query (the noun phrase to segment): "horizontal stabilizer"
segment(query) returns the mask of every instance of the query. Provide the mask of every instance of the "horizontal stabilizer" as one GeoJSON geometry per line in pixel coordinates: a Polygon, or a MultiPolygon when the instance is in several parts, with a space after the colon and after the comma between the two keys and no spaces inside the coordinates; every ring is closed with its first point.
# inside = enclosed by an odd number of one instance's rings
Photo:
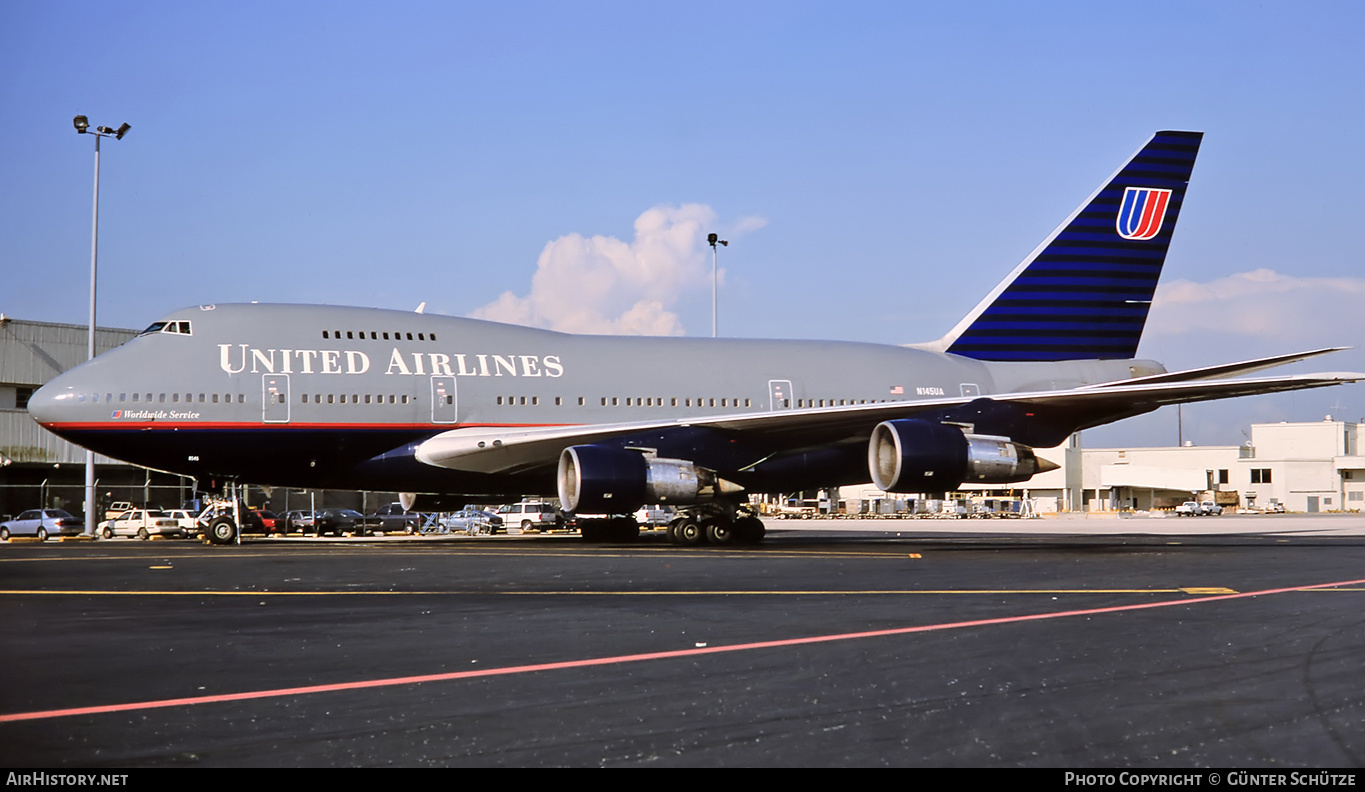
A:
{"type": "Polygon", "coordinates": [[[1350,347],[1333,347],[1298,353],[1294,353],[1214,366],[1204,367],[1113,381],[1087,386],[1089,388],[1107,388],[1124,385],[1167,383],[1230,377],[1251,373],[1297,362],[1329,353],[1350,349],[1350,347]]]}

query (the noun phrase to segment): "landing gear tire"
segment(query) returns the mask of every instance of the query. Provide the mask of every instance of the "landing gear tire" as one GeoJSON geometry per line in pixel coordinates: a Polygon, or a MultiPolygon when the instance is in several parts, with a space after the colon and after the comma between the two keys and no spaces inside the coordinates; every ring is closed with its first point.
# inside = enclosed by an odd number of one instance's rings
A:
{"type": "Polygon", "coordinates": [[[238,530],[236,525],[231,519],[221,518],[210,523],[207,534],[209,541],[214,544],[224,545],[233,543],[236,539],[238,530]]]}
{"type": "Polygon", "coordinates": [[[763,540],[766,530],[761,520],[755,516],[746,516],[735,520],[733,531],[736,543],[740,544],[751,545],[759,544],[763,540]]]}
{"type": "Polygon", "coordinates": [[[736,543],[737,539],[733,524],[729,521],[722,518],[714,518],[705,521],[704,526],[706,541],[711,544],[720,545],[727,545],[736,543]]]}
{"type": "Polygon", "coordinates": [[[690,518],[677,523],[670,530],[670,539],[679,546],[696,546],[702,544],[706,538],[706,532],[702,525],[690,518]]]}

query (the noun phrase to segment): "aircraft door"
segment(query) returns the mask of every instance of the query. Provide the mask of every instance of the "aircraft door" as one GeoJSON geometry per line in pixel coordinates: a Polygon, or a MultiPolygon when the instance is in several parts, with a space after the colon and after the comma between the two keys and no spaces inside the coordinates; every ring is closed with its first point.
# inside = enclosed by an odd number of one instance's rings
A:
{"type": "Polygon", "coordinates": [[[789,409],[792,407],[792,383],[788,380],[768,380],[770,411],[789,409]]]}
{"type": "Polygon", "coordinates": [[[288,423],[290,419],[289,376],[284,374],[265,374],[263,378],[263,423],[288,423]]]}
{"type": "Polygon", "coordinates": [[[457,419],[457,412],[458,404],[455,377],[451,376],[432,376],[431,381],[432,411],[431,419],[433,423],[455,423],[457,419]]]}

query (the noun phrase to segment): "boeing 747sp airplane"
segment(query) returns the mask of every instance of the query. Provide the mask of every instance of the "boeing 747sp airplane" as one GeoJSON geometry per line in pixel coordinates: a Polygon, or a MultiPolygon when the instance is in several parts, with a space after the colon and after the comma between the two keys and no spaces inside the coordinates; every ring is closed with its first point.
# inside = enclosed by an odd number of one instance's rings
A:
{"type": "MultiPolygon", "coordinates": [[[[1032,448],[1058,445],[1073,432],[1178,403],[1326,386],[1365,379],[1365,373],[1231,378],[1332,351],[1328,349],[1176,372],[1135,356],[1203,133],[1166,131],[1156,133],[948,334],[936,342],[906,347],[822,341],[581,336],[463,318],[374,309],[309,305],[205,305],[174,311],[125,344],[55,378],[32,397],[28,409],[39,423],[62,437],[111,457],[212,482],[396,491],[418,506],[557,494],[567,512],[626,515],[646,502],[682,507],[669,535],[677,544],[757,542],[764,528],[747,504],[749,494],[866,483],[897,493],[946,492],[964,483],[1017,483],[1056,466],[1036,456],[1032,448]]],[[[209,532],[216,543],[233,541],[238,526],[222,519],[209,532]]],[[[629,530],[593,527],[584,538],[628,538],[629,530]]]]}

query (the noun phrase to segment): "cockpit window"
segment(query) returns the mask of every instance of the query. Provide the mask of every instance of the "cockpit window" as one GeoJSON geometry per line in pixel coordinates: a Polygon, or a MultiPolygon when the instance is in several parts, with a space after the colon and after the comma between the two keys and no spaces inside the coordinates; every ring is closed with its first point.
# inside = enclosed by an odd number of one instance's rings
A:
{"type": "Polygon", "coordinates": [[[139,336],[157,333],[165,333],[191,335],[191,322],[186,320],[155,322],[139,334],[139,336]]]}

